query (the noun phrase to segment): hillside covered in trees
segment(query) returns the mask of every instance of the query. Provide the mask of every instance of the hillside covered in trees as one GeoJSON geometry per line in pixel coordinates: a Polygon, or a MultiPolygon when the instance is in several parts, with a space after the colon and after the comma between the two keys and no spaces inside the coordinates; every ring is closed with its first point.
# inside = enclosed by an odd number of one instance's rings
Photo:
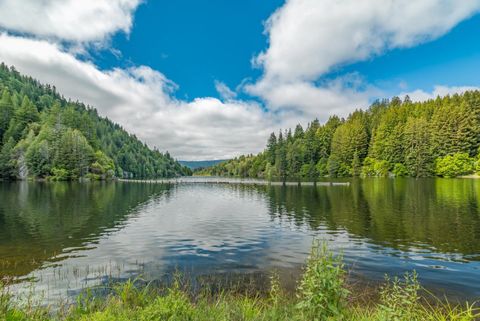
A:
{"type": "Polygon", "coordinates": [[[333,116],[322,126],[317,119],[310,123],[305,130],[298,124],[294,130],[280,131],[277,135],[272,133],[263,152],[257,155],[242,156],[198,172],[201,175],[277,178],[278,179],[316,179],[323,176],[338,177],[361,176],[400,176],[423,177],[433,176],[452,177],[480,172],[480,91],[470,91],[461,95],[457,94],[423,102],[412,102],[407,96],[403,101],[397,97],[392,99],[376,102],[366,111],[357,110],[344,119],[333,116]]]}
{"type": "Polygon", "coordinates": [[[125,178],[145,178],[168,177],[190,174],[190,170],[182,166],[167,153],[163,154],[157,150],[152,150],[133,135],[129,134],[118,125],[105,118],[100,117],[95,109],[78,102],[67,101],[52,86],[40,84],[37,80],[22,75],[13,68],[1,63],[0,69],[0,179],[5,180],[31,178],[46,178],[56,180],[69,180],[81,178],[103,179],[116,177],[125,178]]]}

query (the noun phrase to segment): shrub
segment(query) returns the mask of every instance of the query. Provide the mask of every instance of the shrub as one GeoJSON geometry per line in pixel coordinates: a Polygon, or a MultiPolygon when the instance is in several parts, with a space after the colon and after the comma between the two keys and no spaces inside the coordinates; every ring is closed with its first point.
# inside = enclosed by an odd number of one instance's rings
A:
{"type": "Polygon", "coordinates": [[[435,164],[435,171],[436,175],[448,178],[455,177],[472,173],[474,170],[474,160],[466,153],[455,153],[455,154],[442,157],[436,159],[435,164]]]}
{"type": "Polygon", "coordinates": [[[318,173],[317,168],[315,165],[316,164],[305,164],[301,167],[300,172],[301,177],[309,179],[315,179],[318,177],[318,173]]]}
{"type": "Polygon", "coordinates": [[[312,320],[317,318],[320,320],[326,320],[330,318],[340,319],[346,307],[346,300],[349,292],[345,287],[345,271],[341,256],[335,256],[327,249],[327,245],[318,241],[314,241],[310,255],[308,259],[304,274],[298,288],[298,296],[299,300],[297,307],[306,318],[312,320]]]}
{"type": "Polygon", "coordinates": [[[375,176],[375,171],[374,167],[375,159],[370,157],[366,157],[364,161],[364,164],[362,168],[362,176],[366,177],[375,176]]]}
{"type": "Polygon", "coordinates": [[[328,160],[325,158],[321,158],[317,163],[316,165],[316,169],[319,175],[320,176],[322,177],[328,175],[328,160]]]}
{"type": "Polygon", "coordinates": [[[379,314],[385,318],[385,320],[398,321],[408,320],[411,321],[422,321],[423,319],[419,303],[420,297],[418,293],[420,286],[415,270],[412,274],[406,273],[402,283],[397,277],[391,281],[387,276],[386,280],[386,284],[381,288],[380,297],[379,314]]]}
{"type": "Polygon", "coordinates": [[[477,155],[477,159],[474,164],[475,168],[475,174],[476,172],[479,176],[480,174],[480,147],[477,155]]]}
{"type": "Polygon", "coordinates": [[[380,161],[376,161],[374,167],[375,172],[377,177],[385,177],[389,175],[389,171],[390,165],[388,161],[382,160],[380,161]]]}
{"type": "Polygon", "coordinates": [[[388,161],[384,160],[377,160],[373,158],[369,157],[368,157],[364,159],[364,164],[362,168],[362,176],[367,177],[385,177],[389,175],[389,172],[390,164],[388,161]]]}
{"type": "Polygon", "coordinates": [[[394,166],[393,171],[393,175],[397,177],[401,177],[408,176],[408,171],[405,165],[401,163],[396,163],[394,166]]]}
{"type": "Polygon", "coordinates": [[[49,179],[56,181],[64,181],[69,180],[70,176],[70,175],[69,171],[63,168],[56,168],[56,167],[52,169],[52,172],[53,176],[49,179]]]}

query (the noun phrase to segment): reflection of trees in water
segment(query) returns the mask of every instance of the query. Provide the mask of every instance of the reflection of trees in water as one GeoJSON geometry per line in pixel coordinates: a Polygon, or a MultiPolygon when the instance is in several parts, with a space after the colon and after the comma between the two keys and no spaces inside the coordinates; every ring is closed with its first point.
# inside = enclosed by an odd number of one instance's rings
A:
{"type": "Polygon", "coordinates": [[[463,179],[365,179],[352,181],[350,186],[319,186],[315,187],[305,186],[300,187],[294,186],[267,186],[259,189],[268,195],[269,211],[271,216],[281,220],[286,219],[298,226],[308,225],[311,229],[315,230],[322,226],[332,229],[344,228],[353,234],[370,239],[374,242],[388,245],[401,249],[412,245],[434,247],[437,251],[467,254],[480,254],[480,216],[479,212],[480,192],[480,181],[463,179]]]}
{"type": "MultiPolygon", "coordinates": [[[[351,181],[350,186],[282,186],[227,184],[223,186],[244,202],[258,201],[260,212],[268,211],[274,220],[313,230],[325,227],[330,230],[343,229],[354,235],[370,239],[376,244],[387,244],[395,248],[403,248],[415,244],[423,244],[437,251],[479,255],[480,251],[480,180],[442,179],[365,179],[351,181]]],[[[149,200],[168,201],[170,195],[183,186],[177,185],[113,183],[22,183],[0,183],[0,275],[25,275],[63,251],[92,244],[103,234],[120,227],[133,215],[138,212],[138,206],[149,200]]],[[[218,192],[218,198],[223,197],[217,185],[205,185],[199,190],[192,190],[193,193],[202,193],[203,188],[211,188],[218,192]]]]}
{"type": "Polygon", "coordinates": [[[68,248],[75,248],[84,246],[88,242],[93,242],[106,231],[121,226],[137,206],[160,195],[169,196],[171,186],[158,184],[135,184],[96,182],[86,184],[72,183],[35,183],[22,182],[18,183],[0,183],[0,276],[5,275],[16,276],[25,275],[42,265],[44,261],[50,259],[68,248]]]}

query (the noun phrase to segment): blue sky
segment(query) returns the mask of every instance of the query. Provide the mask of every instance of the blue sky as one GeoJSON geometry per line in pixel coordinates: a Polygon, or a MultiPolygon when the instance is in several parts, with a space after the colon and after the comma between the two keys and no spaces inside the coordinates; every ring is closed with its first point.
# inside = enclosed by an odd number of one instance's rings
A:
{"type": "Polygon", "coordinates": [[[214,85],[214,80],[219,80],[234,88],[246,77],[255,78],[261,74],[260,70],[252,68],[250,60],[267,46],[267,38],[263,33],[263,22],[284,2],[277,0],[244,0],[240,1],[208,0],[184,0],[162,1],[150,1],[140,6],[135,14],[135,22],[129,36],[119,34],[113,38],[112,45],[123,54],[120,59],[108,52],[102,51],[97,59],[101,68],[110,68],[118,65],[123,66],[143,64],[160,71],[180,86],[176,94],[180,98],[187,98],[218,95],[214,85]]]}
{"type": "MultiPolygon", "coordinates": [[[[121,56],[114,55],[110,50],[94,53],[96,63],[103,69],[121,66],[126,67],[133,65],[147,65],[162,72],[179,86],[174,94],[181,99],[206,96],[219,97],[215,84],[215,80],[223,82],[233,90],[245,79],[255,79],[261,76],[261,70],[252,66],[251,59],[268,47],[268,38],[264,33],[264,23],[273,12],[283,5],[284,1],[276,0],[255,0],[235,1],[213,0],[187,0],[169,1],[162,0],[147,2],[139,7],[135,14],[135,22],[129,35],[119,33],[112,38],[112,47],[121,52],[121,56]]],[[[418,89],[430,91],[439,83],[448,86],[480,85],[480,80],[476,71],[480,69],[480,14],[461,22],[447,34],[434,41],[410,48],[396,49],[363,62],[344,65],[325,77],[335,77],[344,73],[357,72],[369,82],[384,90],[380,96],[374,98],[388,98],[405,91],[418,89]]]]}
{"type": "Polygon", "coordinates": [[[0,3],[0,60],[16,67],[19,71],[56,86],[66,97],[80,100],[97,108],[100,114],[108,117],[149,144],[185,160],[223,159],[261,151],[270,132],[300,124],[305,126],[316,117],[323,122],[332,114],[346,116],[356,108],[366,108],[376,99],[408,95],[417,101],[478,88],[480,64],[480,2],[473,0],[421,0],[406,2],[402,0],[284,0],[178,0],[174,1],[158,0],[67,0],[61,1],[5,0],[0,3]]]}
{"type": "Polygon", "coordinates": [[[431,91],[433,86],[439,83],[449,86],[461,86],[465,85],[478,86],[480,82],[480,78],[475,70],[480,70],[480,15],[477,15],[457,25],[451,32],[438,39],[412,48],[402,49],[397,49],[365,62],[356,63],[345,67],[338,72],[347,72],[356,71],[363,75],[370,81],[385,89],[388,96],[398,95],[401,91],[420,89],[431,91]],[[404,82],[408,88],[399,88],[399,84],[404,82]]]}

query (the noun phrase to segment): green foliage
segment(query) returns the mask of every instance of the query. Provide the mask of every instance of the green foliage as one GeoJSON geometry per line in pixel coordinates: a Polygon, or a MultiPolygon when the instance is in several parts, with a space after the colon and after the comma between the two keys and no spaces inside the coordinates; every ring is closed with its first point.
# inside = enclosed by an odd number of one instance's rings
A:
{"type": "Polygon", "coordinates": [[[329,251],[325,242],[314,241],[310,255],[307,261],[306,268],[298,289],[298,296],[299,300],[297,307],[300,313],[304,315],[305,319],[312,320],[336,320],[340,319],[344,312],[349,292],[345,287],[345,272],[341,257],[335,256],[329,251]]]}
{"type": "Polygon", "coordinates": [[[423,319],[421,315],[419,302],[420,298],[419,294],[420,286],[418,281],[416,272],[415,271],[411,274],[407,273],[404,277],[404,281],[402,283],[397,277],[392,281],[387,277],[385,285],[381,288],[380,295],[379,314],[383,316],[385,320],[398,321],[408,320],[413,321],[422,321],[423,319]]]}
{"type": "Polygon", "coordinates": [[[168,320],[175,321],[173,320],[183,321],[194,320],[195,311],[194,308],[186,294],[179,289],[178,285],[174,285],[166,296],[160,296],[151,304],[146,307],[140,314],[139,320],[143,321],[156,320],[168,320]]]}
{"type": "Polygon", "coordinates": [[[428,121],[424,118],[414,118],[412,117],[407,120],[405,127],[404,136],[405,158],[405,164],[411,177],[422,177],[431,176],[433,167],[430,140],[430,134],[428,121]]]}
{"type": "Polygon", "coordinates": [[[480,140],[480,127],[478,121],[478,106],[473,106],[465,99],[458,95],[454,95],[451,97],[446,97],[438,106],[435,110],[431,120],[432,124],[432,144],[438,156],[444,156],[456,153],[465,152],[472,157],[477,151],[480,140]]]}
{"type": "Polygon", "coordinates": [[[181,289],[177,280],[171,287],[161,291],[149,287],[141,288],[135,285],[135,281],[130,280],[123,284],[113,285],[113,293],[104,298],[95,297],[88,290],[77,298],[77,304],[51,311],[47,308],[36,307],[31,305],[18,305],[6,288],[0,283],[0,319],[29,321],[40,320],[51,321],[56,320],[107,321],[153,321],[160,320],[181,321],[196,320],[200,321],[221,320],[257,320],[274,321],[283,320],[302,321],[327,320],[376,321],[435,321],[439,320],[462,321],[475,321],[480,317],[480,310],[468,304],[456,305],[434,298],[435,304],[431,304],[419,295],[421,289],[416,273],[406,274],[403,280],[396,278],[391,281],[388,277],[378,294],[379,300],[366,305],[364,301],[355,302],[358,293],[351,296],[344,282],[345,272],[341,259],[326,249],[325,244],[315,243],[297,293],[297,298],[289,296],[286,291],[282,291],[281,284],[277,275],[272,276],[270,290],[267,296],[263,297],[256,295],[242,295],[235,292],[225,292],[216,295],[200,294],[192,297],[189,289],[181,289]]]}
{"type": "Polygon", "coordinates": [[[105,118],[99,117],[96,110],[83,104],[67,101],[57,93],[55,88],[48,85],[43,85],[31,78],[21,75],[13,68],[0,63],[0,178],[5,179],[25,178],[29,176],[34,178],[63,177],[55,174],[53,168],[67,170],[67,179],[75,179],[84,177],[106,179],[117,177],[130,178],[142,178],[171,177],[191,174],[190,170],[182,166],[167,153],[163,154],[156,149],[152,150],[133,135],[129,134],[118,125],[105,118]]]}
{"type": "Polygon", "coordinates": [[[15,163],[13,159],[13,152],[15,145],[14,139],[10,137],[7,141],[2,147],[0,151],[0,178],[5,179],[11,179],[15,177],[15,163]]]}
{"type": "Polygon", "coordinates": [[[377,160],[370,157],[366,157],[368,158],[365,158],[362,170],[362,176],[367,177],[385,177],[389,175],[390,164],[385,160],[377,160]]]}
{"type": "MultiPolygon", "coordinates": [[[[423,177],[435,175],[436,158],[465,152],[470,157],[478,158],[480,141],[480,122],[479,111],[480,91],[468,91],[461,95],[448,96],[424,102],[413,103],[407,96],[404,101],[395,96],[391,101],[386,100],[373,103],[367,111],[355,111],[345,120],[333,116],[322,126],[317,119],[312,121],[305,130],[298,124],[292,136],[289,130],[282,134],[282,141],[273,132],[268,141],[266,150],[256,156],[244,156],[201,170],[198,174],[207,175],[253,177],[276,179],[296,179],[315,180],[320,176],[344,177],[355,176],[386,176],[392,174],[397,177],[402,176],[423,177]]],[[[476,171],[480,172],[480,162],[476,171]]]]}
{"type": "Polygon", "coordinates": [[[276,152],[276,156],[275,160],[276,170],[280,178],[284,181],[286,180],[287,174],[287,141],[284,140],[283,137],[282,133],[280,132],[275,150],[276,152]]]}
{"type": "Polygon", "coordinates": [[[393,175],[396,177],[401,177],[408,176],[408,171],[405,165],[401,163],[396,163],[394,166],[393,171],[393,175]]]}
{"type": "Polygon", "coordinates": [[[8,90],[4,90],[0,102],[0,142],[2,142],[5,134],[9,127],[11,119],[13,118],[14,110],[13,102],[12,101],[11,96],[8,90]]]}
{"type": "Polygon", "coordinates": [[[470,174],[474,172],[474,159],[469,157],[468,153],[455,153],[455,154],[437,158],[435,162],[435,173],[436,175],[448,178],[460,176],[470,174]]]}
{"type": "Polygon", "coordinates": [[[51,173],[52,171],[52,175],[50,178],[51,180],[56,181],[65,181],[70,179],[70,175],[69,171],[63,168],[59,168],[53,167],[51,173]]]}
{"type": "Polygon", "coordinates": [[[90,170],[93,174],[98,175],[98,177],[104,179],[113,178],[115,174],[115,166],[113,160],[106,155],[101,151],[100,150],[95,152],[94,157],[94,161],[91,165],[90,170]]]}
{"type": "Polygon", "coordinates": [[[271,133],[267,143],[267,148],[265,152],[266,157],[266,161],[271,164],[274,164],[276,159],[276,151],[277,139],[275,133],[271,133]]]}
{"type": "Polygon", "coordinates": [[[54,164],[58,167],[66,170],[70,179],[74,179],[85,176],[89,171],[89,167],[93,159],[93,150],[86,139],[81,132],[75,129],[71,129],[69,128],[62,133],[54,159],[54,164]]]}
{"type": "Polygon", "coordinates": [[[360,161],[364,159],[367,153],[368,147],[368,138],[367,129],[364,123],[363,116],[359,111],[355,114],[353,114],[349,120],[337,128],[332,139],[331,146],[331,157],[338,163],[337,167],[337,171],[333,170],[329,171],[331,176],[345,176],[360,175],[360,161]]]}

